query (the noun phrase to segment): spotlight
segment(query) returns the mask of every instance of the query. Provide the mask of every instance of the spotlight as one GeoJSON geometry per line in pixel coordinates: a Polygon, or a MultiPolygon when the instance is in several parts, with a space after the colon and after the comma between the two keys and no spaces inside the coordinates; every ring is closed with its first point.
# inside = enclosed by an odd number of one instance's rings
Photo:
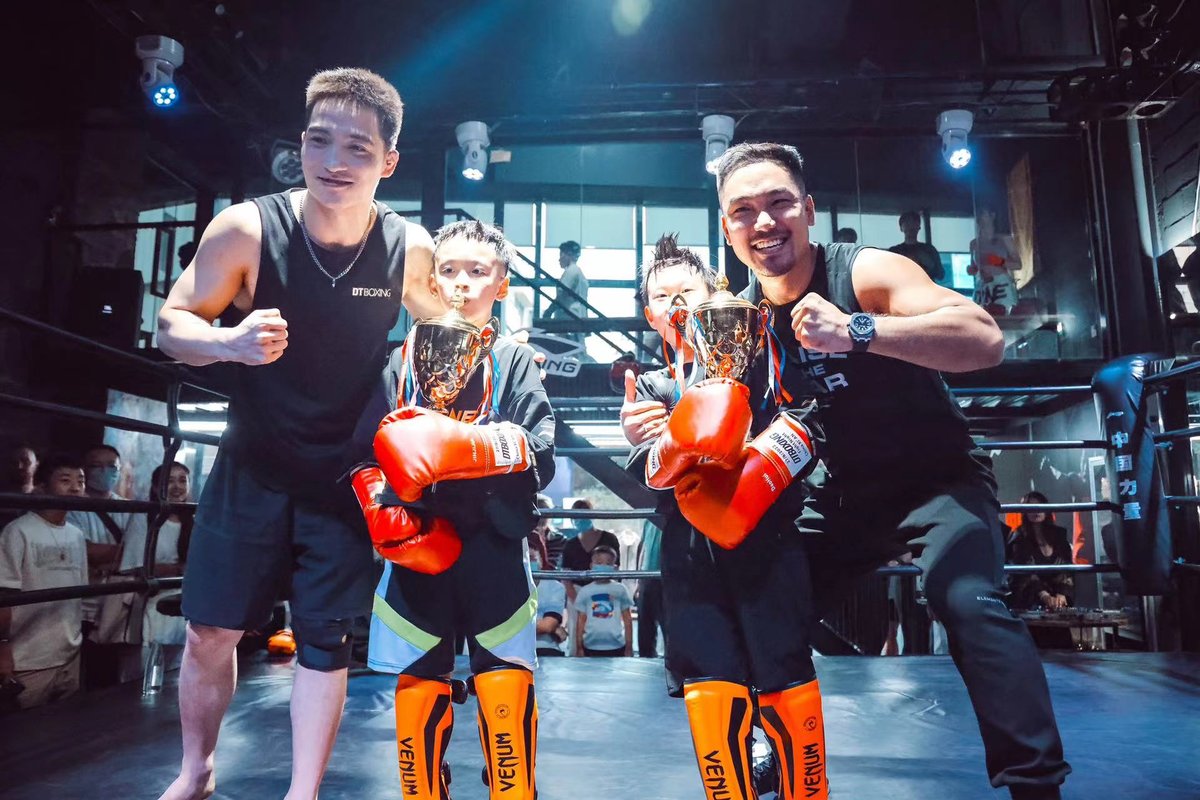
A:
{"type": "Polygon", "coordinates": [[[135,53],[142,62],[140,82],[143,91],[156,108],[167,108],[175,105],[180,96],[177,88],[173,80],[174,70],[184,64],[184,49],[181,43],[166,36],[154,35],[139,36],[135,41],[135,53]]]}
{"type": "Polygon", "coordinates": [[[469,180],[478,181],[483,180],[488,164],[488,156],[487,149],[490,144],[488,128],[485,123],[477,121],[469,121],[458,125],[455,131],[457,141],[463,153],[462,175],[469,180]]]}
{"type": "Polygon", "coordinates": [[[973,112],[963,109],[953,109],[941,113],[937,119],[937,130],[943,141],[942,153],[945,160],[952,168],[960,169],[966,166],[971,160],[971,152],[968,146],[967,136],[973,125],[973,112]]]}
{"type": "Polygon", "coordinates": [[[708,115],[702,118],[702,135],[706,144],[705,165],[707,171],[712,174],[716,174],[717,163],[728,147],[733,137],[735,122],[732,117],[723,115],[708,115]]]}
{"type": "Polygon", "coordinates": [[[271,175],[277,181],[285,185],[297,185],[303,181],[302,165],[299,148],[293,143],[278,140],[274,143],[271,165],[271,175]]]}

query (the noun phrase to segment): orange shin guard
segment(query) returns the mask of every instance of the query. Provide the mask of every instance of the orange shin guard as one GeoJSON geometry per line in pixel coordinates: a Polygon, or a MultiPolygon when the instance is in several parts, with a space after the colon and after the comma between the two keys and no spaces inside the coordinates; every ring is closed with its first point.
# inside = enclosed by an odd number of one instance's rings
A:
{"type": "Polygon", "coordinates": [[[818,682],[814,680],[777,692],[758,695],[760,717],[763,727],[769,738],[778,763],[781,785],[779,800],[828,800],[825,739],[821,697],[818,682]]]}
{"type": "Polygon", "coordinates": [[[684,695],[696,756],[707,800],[755,800],[757,794],[753,787],[750,756],[750,743],[753,706],[748,687],[737,683],[715,680],[706,680],[686,683],[684,695]]]}
{"type": "Polygon", "coordinates": [[[442,766],[453,726],[453,712],[451,704],[452,687],[449,681],[399,675],[395,697],[396,733],[398,748],[398,760],[402,797],[418,800],[450,800],[442,766]]]}
{"type": "Polygon", "coordinates": [[[495,800],[535,800],[535,764],[538,716],[532,673],[522,668],[504,668],[476,674],[473,678],[478,701],[478,728],[486,764],[485,771],[490,799],[495,800]]]}

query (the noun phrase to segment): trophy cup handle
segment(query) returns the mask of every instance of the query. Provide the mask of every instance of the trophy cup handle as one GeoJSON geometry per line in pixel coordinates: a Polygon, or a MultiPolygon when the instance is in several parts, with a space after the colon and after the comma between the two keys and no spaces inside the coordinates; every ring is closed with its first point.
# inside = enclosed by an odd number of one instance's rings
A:
{"type": "Polygon", "coordinates": [[[668,318],[669,324],[676,329],[681,339],[684,339],[686,331],[687,324],[690,317],[690,312],[686,300],[680,293],[671,298],[670,311],[668,318]]]}
{"type": "Polygon", "coordinates": [[[764,328],[773,324],[774,312],[774,308],[769,301],[763,300],[759,303],[758,307],[760,315],[764,328]]]}
{"type": "Polygon", "coordinates": [[[494,315],[488,321],[480,330],[480,346],[477,357],[476,363],[483,361],[491,352],[497,339],[497,332],[499,328],[499,321],[494,315]]]}

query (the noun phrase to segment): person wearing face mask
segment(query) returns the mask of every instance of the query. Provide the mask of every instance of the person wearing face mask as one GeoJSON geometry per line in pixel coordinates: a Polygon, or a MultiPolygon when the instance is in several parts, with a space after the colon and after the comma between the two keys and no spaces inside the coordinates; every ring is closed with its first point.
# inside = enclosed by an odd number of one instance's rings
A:
{"type": "MultiPolygon", "coordinates": [[[[67,520],[83,531],[86,542],[90,583],[102,582],[119,566],[125,540],[136,538],[145,541],[145,515],[124,512],[94,511],[70,511],[67,520]]],[[[92,645],[113,643],[124,640],[117,626],[99,626],[101,611],[106,605],[124,602],[120,596],[113,596],[112,601],[101,597],[83,599],[84,628],[87,634],[84,657],[84,679],[89,688],[117,682],[116,652],[100,652],[92,645]]],[[[86,451],[83,458],[86,496],[92,499],[126,500],[115,491],[121,477],[122,459],[118,449],[109,444],[97,444],[86,451]]]]}
{"type": "MultiPolygon", "coordinates": [[[[632,610],[634,603],[627,587],[608,578],[594,580],[580,589],[575,599],[576,618],[574,652],[575,656],[604,657],[632,656],[632,610]]],[[[600,545],[592,550],[590,569],[595,572],[614,573],[617,569],[618,555],[616,550],[605,545],[600,545]]]]}

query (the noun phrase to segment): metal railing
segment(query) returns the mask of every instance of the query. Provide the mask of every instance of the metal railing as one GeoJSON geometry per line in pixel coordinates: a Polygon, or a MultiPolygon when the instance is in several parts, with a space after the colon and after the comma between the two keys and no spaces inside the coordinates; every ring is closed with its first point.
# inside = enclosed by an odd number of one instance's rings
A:
{"type": "Polygon", "coordinates": [[[147,513],[149,520],[142,565],[131,579],[78,587],[44,591],[59,594],[25,593],[0,597],[0,606],[17,605],[73,597],[97,596],[137,591],[153,593],[182,579],[154,577],[157,542],[161,527],[171,514],[194,514],[195,503],[178,504],[166,501],[169,470],[182,443],[189,442],[218,446],[221,439],[212,435],[181,430],[177,405],[184,385],[224,399],[225,395],[203,384],[187,366],[159,362],[90,339],[7,309],[0,308],[0,319],[158,377],[167,381],[167,404],[168,424],[164,425],[72,406],[0,393],[0,404],[29,411],[99,423],[109,427],[157,436],[163,440],[164,453],[157,490],[161,501],[140,501],[0,493],[0,507],[34,510],[39,509],[147,513]]]}

